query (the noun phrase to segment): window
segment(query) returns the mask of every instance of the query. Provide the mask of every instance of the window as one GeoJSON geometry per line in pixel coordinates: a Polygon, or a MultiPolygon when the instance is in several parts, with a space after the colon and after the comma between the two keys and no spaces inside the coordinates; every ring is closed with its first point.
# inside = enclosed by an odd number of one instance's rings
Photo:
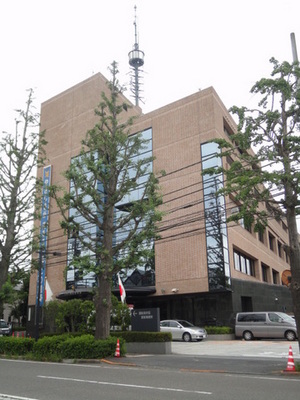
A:
{"type": "Polygon", "coordinates": [[[227,166],[231,166],[233,164],[233,160],[228,154],[226,157],[226,163],[229,165],[227,166]]]}
{"type": "Polygon", "coordinates": [[[282,321],[282,319],[278,314],[274,313],[268,313],[268,317],[271,322],[275,322],[277,323],[282,321]]]}
{"type": "MultiPolygon", "coordinates": [[[[125,194],[122,198],[115,206],[114,222],[116,227],[116,224],[123,219],[124,223],[114,230],[113,246],[117,246],[122,240],[126,238],[131,227],[131,221],[126,223],[126,215],[134,202],[143,198],[147,181],[152,170],[152,129],[150,128],[138,133],[142,142],[142,146],[137,154],[134,143],[137,134],[130,135],[126,146],[118,148],[118,161],[121,164],[125,154],[129,157],[132,162],[128,170],[121,165],[118,179],[119,188],[123,181],[133,181],[137,183],[136,187],[125,194]],[[137,176],[136,170],[136,166],[139,161],[143,166],[143,175],[137,176]]],[[[89,248],[89,242],[102,237],[102,232],[98,229],[96,225],[89,222],[81,215],[76,210],[71,208],[68,213],[81,228],[79,233],[70,233],[68,240],[67,270],[66,279],[66,285],[67,289],[75,287],[93,287],[96,281],[94,273],[80,274],[73,260],[77,256],[89,256],[91,260],[95,260],[95,253],[89,248]],[[84,246],[78,239],[81,235],[85,237],[86,245],[84,246]]],[[[126,271],[127,276],[123,277],[123,282],[130,280],[130,285],[141,286],[153,286],[155,283],[155,276],[154,265],[151,264],[152,259],[146,260],[145,258],[141,263],[126,271]]],[[[87,183],[95,182],[95,175],[84,166],[83,169],[83,175],[87,183]]],[[[105,200],[106,195],[103,184],[99,180],[95,183],[98,191],[105,200]]],[[[91,203],[91,212],[97,213],[96,207],[93,203],[88,195],[84,195],[82,201],[86,203],[91,203]]],[[[81,166],[81,155],[73,158],[71,162],[75,165],[81,166]]],[[[93,160],[98,160],[98,154],[88,153],[93,160]]],[[[73,180],[70,183],[70,192],[75,191],[73,180]]],[[[125,250],[119,252],[119,257],[126,255],[125,250]]],[[[153,247],[153,242],[146,245],[153,247]]],[[[142,229],[142,223],[140,223],[140,229],[142,229]]]]}
{"type": "Polygon", "coordinates": [[[260,242],[264,243],[264,239],[265,241],[264,236],[264,232],[263,231],[259,231],[258,233],[258,237],[260,242]]]}
{"type": "Polygon", "coordinates": [[[283,249],[284,253],[284,258],[287,263],[289,263],[289,257],[287,252],[286,249],[283,249]]]}
{"type": "Polygon", "coordinates": [[[269,242],[269,246],[270,250],[275,251],[275,237],[270,233],[268,234],[269,242]]]}
{"type": "Polygon", "coordinates": [[[272,270],[272,274],[273,284],[278,284],[280,283],[279,278],[279,272],[273,269],[272,270]]]}
{"type": "Polygon", "coordinates": [[[244,220],[244,230],[245,228],[248,232],[252,233],[252,227],[250,223],[246,223],[244,220]]]}
{"type": "Polygon", "coordinates": [[[262,279],[264,282],[268,282],[269,281],[268,276],[269,276],[269,272],[270,268],[264,264],[263,263],[261,267],[262,269],[262,279]]]}
{"type": "MultiPolygon", "coordinates": [[[[230,286],[230,277],[229,256],[226,217],[225,200],[224,196],[217,193],[223,186],[223,174],[217,174],[211,175],[209,174],[203,174],[203,192],[204,198],[205,222],[208,277],[209,287],[209,291],[223,289],[230,286]]],[[[222,159],[216,155],[221,151],[215,142],[201,144],[202,171],[208,168],[222,166],[222,159]]]]}
{"type": "Polygon", "coordinates": [[[255,273],[254,260],[238,251],[234,250],[234,265],[236,270],[241,272],[250,276],[255,276],[255,273]]]}
{"type": "Polygon", "coordinates": [[[265,322],[266,320],[266,314],[264,313],[251,313],[247,314],[239,314],[238,319],[239,322],[265,322]]]}
{"type": "Polygon", "coordinates": [[[278,243],[278,256],[282,258],[283,257],[283,253],[282,249],[283,249],[282,243],[278,241],[277,245],[278,243]]]}

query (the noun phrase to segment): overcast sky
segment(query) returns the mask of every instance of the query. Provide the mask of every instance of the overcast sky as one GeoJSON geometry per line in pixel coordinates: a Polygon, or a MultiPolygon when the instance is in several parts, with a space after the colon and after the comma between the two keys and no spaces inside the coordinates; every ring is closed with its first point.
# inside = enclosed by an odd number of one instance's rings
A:
{"type": "Polygon", "coordinates": [[[137,17],[140,49],[145,52],[144,77],[144,100],[143,111],[148,112],[212,85],[228,108],[234,105],[248,105],[253,97],[249,93],[251,86],[261,77],[268,76],[271,70],[269,59],[273,56],[280,61],[292,61],[290,33],[294,32],[300,46],[300,0],[209,0],[39,0],[11,0],[0,2],[1,71],[0,78],[0,131],[11,129],[14,118],[13,109],[23,107],[27,96],[26,89],[35,88],[36,106],[40,111],[40,103],[100,71],[109,78],[108,67],[114,59],[119,63],[120,81],[126,85],[129,81],[128,53],[134,46],[134,6],[137,5],[137,17]]]}
{"type": "Polygon", "coordinates": [[[144,104],[142,108],[145,113],[213,85],[226,107],[256,104],[256,99],[249,93],[252,86],[259,78],[269,76],[271,69],[269,59],[273,56],[280,61],[292,61],[292,55],[290,34],[294,31],[300,58],[300,0],[183,0],[1,0],[0,5],[0,32],[1,54],[0,95],[0,131],[13,131],[15,114],[13,110],[19,108],[25,109],[26,89],[33,88],[35,92],[37,111],[42,102],[98,72],[109,78],[108,67],[114,59],[119,63],[119,81],[128,87],[129,77],[128,53],[134,46],[134,6],[136,5],[140,49],[145,52],[144,77],[144,104]]]}

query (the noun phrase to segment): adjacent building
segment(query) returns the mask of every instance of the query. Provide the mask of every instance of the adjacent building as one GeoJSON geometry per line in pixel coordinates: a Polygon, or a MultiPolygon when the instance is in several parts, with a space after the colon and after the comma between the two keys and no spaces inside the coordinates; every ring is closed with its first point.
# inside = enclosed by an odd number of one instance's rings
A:
{"type": "MultiPolygon", "coordinates": [[[[258,234],[242,222],[226,224],[226,217],[239,206],[231,199],[216,195],[216,191],[223,183],[223,176],[202,176],[202,169],[216,165],[230,163],[230,159],[222,160],[216,156],[218,149],[216,144],[209,142],[215,138],[228,138],[236,129],[236,125],[214,89],[210,87],[144,115],[138,106],[133,106],[128,113],[137,117],[130,133],[142,132],[149,140],[149,151],[155,158],[152,168],[154,172],[166,171],[160,179],[165,215],[160,227],[161,239],[155,243],[155,263],[129,270],[123,277],[128,302],[136,308],[159,307],[161,319],[170,318],[184,318],[196,324],[229,324],[235,312],[264,309],[292,312],[292,304],[288,287],[282,284],[282,273],[288,274],[290,264],[284,247],[288,242],[287,226],[281,221],[271,220],[264,234],[258,234]]],[[[38,172],[45,182],[63,186],[68,190],[68,184],[61,174],[78,154],[82,140],[87,130],[93,127],[96,121],[94,110],[101,99],[101,92],[106,90],[106,79],[99,73],[43,103],[41,109],[41,129],[46,130],[48,166],[38,172]]],[[[47,256],[40,259],[41,275],[32,274],[30,286],[28,318],[28,329],[33,331],[36,320],[37,297],[40,297],[39,310],[44,302],[56,298],[66,300],[76,297],[90,298],[93,284],[93,276],[77,276],[70,263],[73,255],[80,250],[76,238],[65,236],[59,225],[60,214],[54,201],[49,199],[45,189],[42,216],[42,226],[43,242],[47,249],[47,256]]]]}

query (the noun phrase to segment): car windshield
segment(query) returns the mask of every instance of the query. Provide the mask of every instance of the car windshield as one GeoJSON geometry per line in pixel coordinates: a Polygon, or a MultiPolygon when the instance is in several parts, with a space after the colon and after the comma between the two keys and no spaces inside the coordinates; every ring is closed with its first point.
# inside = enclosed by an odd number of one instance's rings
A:
{"type": "Polygon", "coordinates": [[[195,326],[187,321],[183,320],[178,320],[178,324],[179,323],[184,327],[193,327],[195,326]]]}
{"type": "Polygon", "coordinates": [[[290,316],[288,314],[277,312],[277,313],[284,321],[289,322],[295,323],[295,320],[290,316]]]}

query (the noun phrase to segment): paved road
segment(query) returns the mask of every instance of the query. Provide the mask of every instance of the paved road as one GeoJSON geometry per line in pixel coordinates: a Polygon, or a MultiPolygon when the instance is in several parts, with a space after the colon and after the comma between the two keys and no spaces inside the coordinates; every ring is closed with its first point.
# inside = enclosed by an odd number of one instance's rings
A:
{"type": "MultiPolygon", "coordinates": [[[[218,363],[228,357],[180,355],[171,354],[158,356],[148,356],[148,360],[156,360],[155,367],[142,368],[119,365],[117,363],[110,365],[103,362],[96,364],[62,364],[0,359],[0,399],[11,400],[97,400],[101,399],[110,400],[120,399],[125,400],[183,400],[207,399],[212,400],[247,400],[271,398],[273,400],[294,400],[299,397],[300,385],[300,378],[293,375],[277,375],[245,374],[241,372],[237,374],[225,373],[215,373],[211,371],[184,369],[181,365],[191,360],[214,360],[218,363]],[[159,359],[169,363],[167,368],[159,368],[159,359]]],[[[267,363],[283,362],[279,359],[268,358],[267,363]]],[[[251,364],[258,359],[247,357],[251,364]]],[[[239,357],[234,357],[234,361],[239,362],[239,357]]]]}
{"type": "Polygon", "coordinates": [[[285,371],[287,364],[289,349],[291,345],[295,362],[300,360],[298,344],[284,341],[207,341],[194,343],[172,342],[172,354],[163,355],[129,354],[125,357],[102,360],[97,363],[68,364],[42,363],[18,360],[0,360],[0,400],[80,400],[84,398],[91,400],[101,399],[112,400],[119,398],[126,400],[140,399],[175,400],[184,398],[190,400],[207,397],[211,400],[265,399],[266,395],[274,400],[293,400],[298,397],[300,389],[300,375],[285,371]]]}

